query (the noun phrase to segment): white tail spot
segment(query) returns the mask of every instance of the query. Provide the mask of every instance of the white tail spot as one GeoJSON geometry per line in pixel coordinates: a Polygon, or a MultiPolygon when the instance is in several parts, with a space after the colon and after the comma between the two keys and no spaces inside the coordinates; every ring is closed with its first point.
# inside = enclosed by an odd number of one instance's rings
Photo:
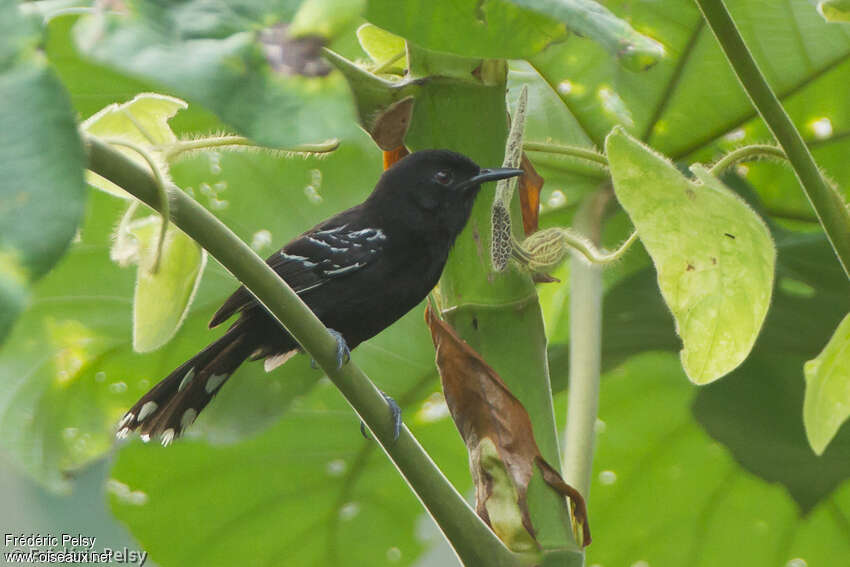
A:
{"type": "Polygon", "coordinates": [[[146,433],[140,435],[141,440],[146,443],[149,442],[150,438],[150,435],[146,433]]]}
{"type": "Polygon", "coordinates": [[[199,413],[193,408],[188,408],[184,413],[181,419],[181,429],[184,429],[193,423],[199,413]]]}
{"type": "Polygon", "coordinates": [[[178,392],[182,391],[190,381],[194,378],[195,373],[195,369],[193,366],[186,374],[179,384],[178,388],[178,392]]]}
{"type": "Polygon", "coordinates": [[[163,447],[167,446],[174,440],[175,433],[173,429],[169,428],[164,431],[161,435],[161,443],[163,447]]]}
{"type": "Polygon", "coordinates": [[[229,376],[226,374],[221,374],[219,375],[213,375],[209,377],[205,385],[205,391],[209,394],[213,394],[221,385],[227,378],[229,376]]]}
{"type": "Polygon", "coordinates": [[[158,404],[153,401],[147,401],[142,407],[139,412],[138,419],[139,422],[142,422],[158,408],[158,404]]]}
{"type": "Polygon", "coordinates": [[[266,372],[270,372],[282,365],[292,358],[297,352],[296,348],[292,350],[284,353],[278,354],[268,357],[264,361],[264,369],[266,372]]]}

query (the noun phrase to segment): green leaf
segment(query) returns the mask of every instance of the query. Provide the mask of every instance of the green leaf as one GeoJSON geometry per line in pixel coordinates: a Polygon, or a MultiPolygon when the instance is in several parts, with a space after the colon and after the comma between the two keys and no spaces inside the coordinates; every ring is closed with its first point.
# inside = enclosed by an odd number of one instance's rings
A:
{"type": "Polygon", "coordinates": [[[410,0],[403,2],[392,0],[369,0],[365,17],[372,23],[428,49],[475,57],[508,58],[524,58],[540,51],[554,41],[562,40],[565,36],[565,26],[547,17],[519,7],[505,0],[410,0]]]}
{"type": "Polygon", "coordinates": [[[699,182],[689,181],[669,162],[619,129],[614,129],[605,142],[616,196],[630,216],[657,269],[660,290],[676,321],[677,331],[684,343],[681,358],[686,373],[694,383],[703,384],[716,380],[740,365],[752,349],[770,305],[776,253],[770,234],[762,221],[741,199],[698,165],[693,168],[699,182]]]}
{"type": "MultiPolygon", "coordinates": [[[[757,343],[748,360],[726,379],[699,389],[693,408],[695,416],[709,434],[726,448],[745,469],[768,482],[781,482],[801,510],[810,511],[829,499],[836,488],[850,479],[850,469],[846,457],[850,441],[850,429],[843,429],[821,457],[816,456],[808,443],[803,423],[804,387],[801,371],[805,361],[816,356],[850,307],[846,276],[823,234],[794,235],[779,231],[776,236],[778,252],[777,273],[772,305],[757,343]]],[[[603,370],[612,371],[636,354],[651,351],[678,351],[681,344],[674,331],[674,320],[658,292],[655,270],[650,266],[614,283],[604,297],[603,327],[606,331],[602,351],[603,370]]],[[[566,388],[568,363],[565,344],[557,344],[550,351],[553,387],[557,392],[566,388]]],[[[562,337],[557,342],[565,343],[570,337],[562,337]]]]}
{"type": "Polygon", "coordinates": [[[184,320],[201,280],[206,261],[207,254],[199,245],[178,229],[170,227],[166,233],[157,271],[151,271],[156,260],[160,233],[161,221],[159,217],[149,217],[131,225],[130,232],[138,242],[139,256],[133,307],[133,349],[137,352],[148,352],[158,349],[172,338],[184,320]]]}
{"type": "Polygon", "coordinates": [[[815,479],[839,467],[847,471],[847,444],[829,464],[819,462],[806,446],[798,409],[785,395],[785,389],[796,380],[799,394],[803,393],[800,379],[774,381],[772,372],[786,362],[782,360],[763,369],[767,371],[748,380],[724,380],[697,390],[687,384],[673,355],[647,354],[633,359],[603,377],[591,498],[591,510],[595,543],[587,549],[587,565],[649,565],[658,567],[734,565],[765,567],[804,565],[815,566],[835,564],[835,558],[850,555],[850,540],[846,536],[847,517],[850,512],[850,483],[845,478],[814,507],[801,509],[786,489],[771,479],[756,476],[738,462],[739,457],[706,432],[704,422],[695,420],[688,406],[714,390],[712,424],[736,431],[743,450],[759,450],[759,456],[772,456],[770,470],[782,475],[789,472],[815,479]],[[791,428],[799,429],[799,438],[811,461],[801,463],[783,442],[791,428]],[[773,412],[772,420],[751,422],[749,413],[770,399],[769,409],[759,412],[759,418],[773,412]],[[759,444],[766,439],[772,443],[762,451],[759,444]],[[596,545],[601,541],[617,542],[606,546],[596,545]],[[776,407],[772,402],[780,398],[784,402],[776,407]]]}
{"type": "Polygon", "coordinates": [[[29,25],[30,20],[19,17],[15,3],[4,3],[0,13],[4,33],[0,37],[0,135],[0,176],[4,181],[0,187],[0,289],[0,342],[4,339],[17,315],[24,306],[29,284],[47,272],[65,252],[78,227],[83,211],[85,193],[82,174],[85,158],[76,129],[74,115],[63,87],[33,49],[40,38],[36,28],[29,25]]]}
{"type": "MultiPolygon", "coordinates": [[[[99,137],[126,141],[145,149],[158,162],[163,173],[167,173],[167,165],[162,158],[160,151],[175,143],[178,139],[169,126],[169,120],[181,110],[187,108],[187,103],[177,98],[155,93],[142,93],[125,103],[120,104],[114,103],[103,108],[83,122],[80,126],[82,130],[99,137]]],[[[131,200],[130,195],[111,182],[91,172],[87,172],[87,181],[94,187],[118,197],[131,200]]],[[[149,170],[149,163],[134,150],[118,145],[117,149],[149,170]]]]}
{"type": "Polygon", "coordinates": [[[826,21],[831,22],[850,22],[850,1],[846,0],[819,0],[817,6],[817,10],[826,21]]]}
{"type": "Polygon", "coordinates": [[[307,58],[291,61],[279,55],[287,47],[279,42],[295,41],[273,24],[284,24],[293,17],[297,2],[290,0],[269,3],[258,0],[242,2],[237,12],[226,5],[199,0],[159,2],[132,2],[128,15],[107,14],[82,18],[75,27],[76,44],[89,57],[132,75],[155,81],[193,102],[201,103],[235,128],[260,144],[276,147],[286,147],[333,138],[346,139],[355,132],[354,109],[345,82],[339,74],[303,76],[307,64],[316,69],[321,69],[320,41],[307,51],[307,58]],[[266,35],[256,33],[259,28],[266,28],[266,35]]]}
{"type": "Polygon", "coordinates": [[[804,421],[809,442],[816,454],[821,455],[841,426],[850,416],[850,314],[843,319],[828,343],[817,357],[805,363],[804,369],[806,380],[806,392],[804,406],[804,421]]]}
{"type": "Polygon", "coordinates": [[[405,40],[372,24],[367,23],[360,26],[356,31],[359,44],[377,66],[385,66],[386,71],[402,72],[406,62],[404,56],[406,52],[405,40]],[[392,63],[387,63],[396,58],[399,54],[403,55],[392,63]]]}
{"type": "Polygon", "coordinates": [[[599,42],[611,53],[620,59],[624,65],[631,70],[644,70],[656,64],[665,54],[664,47],[656,41],[635,31],[627,22],[618,18],[605,7],[592,0],[510,0],[514,3],[539,13],[543,13],[563,22],[574,32],[599,42]]]}
{"type": "Polygon", "coordinates": [[[343,31],[347,31],[353,21],[359,17],[365,6],[365,0],[305,0],[299,8],[292,21],[289,31],[292,37],[319,36],[329,39],[336,37],[343,31]]]}

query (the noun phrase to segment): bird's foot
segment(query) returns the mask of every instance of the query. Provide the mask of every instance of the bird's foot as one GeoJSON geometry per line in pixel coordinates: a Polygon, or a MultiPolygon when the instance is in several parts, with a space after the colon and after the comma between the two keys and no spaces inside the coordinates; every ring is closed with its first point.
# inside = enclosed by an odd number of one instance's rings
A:
{"type": "MultiPolygon", "coordinates": [[[[389,408],[393,425],[393,441],[396,441],[399,437],[402,424],[401,408],[393,398],[381,391],[382,395],[386,401],[389,408]]],[[[370,438],[366,430],[365,424],[361,420],[360,429],[363,437],[370,441],[370,438]]]]}
{"type": "MultiPolygon", "coordinates": [[[[342,334],[331,328],[326,329],[336,341],[337,345],[336,355],[337,369],[343,368],[341,367],[350,361],[350,350],[342,334]]],[[[311,359],[311,367],[316,370],[318,366],[315,359],[311,359]]]]}

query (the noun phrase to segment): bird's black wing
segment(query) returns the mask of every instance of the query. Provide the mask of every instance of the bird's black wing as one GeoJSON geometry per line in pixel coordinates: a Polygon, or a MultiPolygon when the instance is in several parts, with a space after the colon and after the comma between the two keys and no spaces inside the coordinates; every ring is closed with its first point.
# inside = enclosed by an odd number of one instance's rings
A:
{"type": "MultiPolygon", "coordinates": [[[[302,294],[321,286],[332,280],[349,275],[367,266],[379,256],[386,239],[385,234],[378,228],[358,228],[350,229],[345,223],[337,226],[323,225],[299,237],[265,260],[296,293],[302,294]]],[[[228,319],[237,312],[256,306],[258,300],[243,286],[230,296],[212,318],[209,326],[214,327],[228,319]]]]}

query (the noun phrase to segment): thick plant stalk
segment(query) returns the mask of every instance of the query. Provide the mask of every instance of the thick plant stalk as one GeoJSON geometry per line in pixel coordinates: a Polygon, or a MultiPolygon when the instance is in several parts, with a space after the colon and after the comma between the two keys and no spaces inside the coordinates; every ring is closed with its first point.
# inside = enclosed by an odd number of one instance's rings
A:
{"type": "MultiPolygon", "coordinates": [[[[565,440],[564,473],[565,481],[577,489],[588,502],[595,441],[595,428],[598,412],[601,358],[602,314],[602,266],[590,263],[583,257],[574,252],[570,266],[570,352],[569,391],[565,440]]],[[[597,242],[605,196],[597,192],[586,199],[576,216],[575,227],[591,240],[597,242]]]]}
{"type": "MultiPolygon", "coordinates": [[[[490,266],[491,226],[491,208],[496,188],[484,186],[477,200],[467,227],[457,240],[440,283],[440,297],[445,316],[455,330],[498,374],[529,414],[535,439],[544,459],[557,470],[561,461],[553,408],[543,321],[533,282],[529,274],[513,267],[497,273],[490,266]]],[[[494,167],[503,162],[506,136],[505,67],[454,57],[459,73],[463,69],[494,69],[493,74],[480,82],[471,73],[466,81],[441,81],[437,76],[422,85],[405,142],[411,149],[446,148],[468,155],[483,167],[494,167]]],[[[573,536],[569,514],[564,498],[546,485],[542,478],[534,475],[528,489],[528,503],[537,541],[543,549],[570,549],[574,556],[568,564],[581,559],[573,536]]],[[[411,69],[432,69],[446,62],[437,55],[413,48],[410,52],[411,69]]],[[[519,199],[513,199],[511,218],[520,219],[519,199]]],[[[522,222],[513,222],[515,237],[521,237],[522,222]]]]}
{"type": "MultiPolygon", "coordinates": [[[[445,535],[465,565],[507,567],[528,564],[528,557],[512,554],[479,518],[444,476],[406,427],[402,427],[399,438],[393,443],[393,427],[388,407],[379,390],[352,361],[340,368],[336,368],[336,341],[295,292],[247,245],[206,209],[181,191],[172,191],[171,196],[171,216],[173,223],[201,245],[255,295],[316,361],[345,397],[368,427],[445,535]]],[[[151,173],[102,141],[88,136],[86,142],[91,170],[121,187],[155,210],[162,210],[157,184],[151,173]]]]}
{"type": "Polygon", "coordinates": [[[850,212],[840,194],[822,175],[802,137],[767,82],[745,43],[722,0],[695,0],[751,101],[781,146],[818,218],[846,274],[850,277],[850,212]]]}

